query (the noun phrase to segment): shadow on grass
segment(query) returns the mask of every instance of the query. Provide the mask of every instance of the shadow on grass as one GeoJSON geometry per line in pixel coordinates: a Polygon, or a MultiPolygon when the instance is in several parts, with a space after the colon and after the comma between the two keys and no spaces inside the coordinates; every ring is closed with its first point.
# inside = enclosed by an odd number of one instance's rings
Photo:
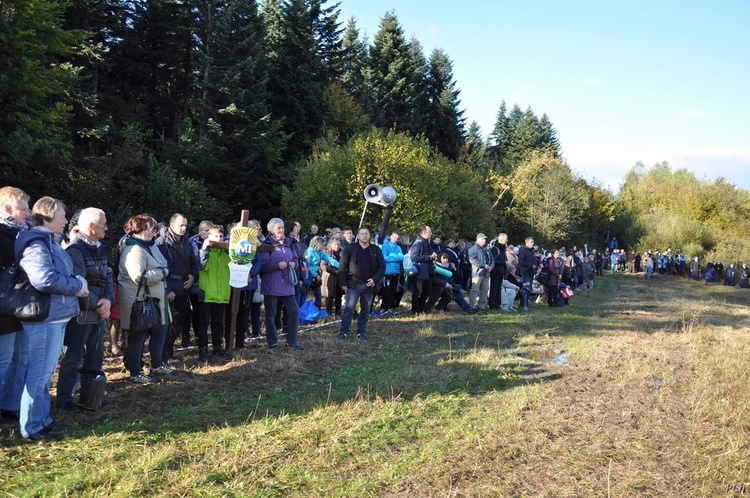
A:
{"type": "MultiPolygon", "coordinates": [[[[640,276],[618,275],[598,279],[595,297],[576,296],[569,306],[555,309],[536,304],[529,313],[487,313],[471,316],[455,313],[441,313],[418,319],[405,313],[395,318],[371,320],[369,327],[370,342],[364,345],[355,340],[335,341],[336,324],[300,333],[307,350],[298,351],[282,347],[272,352],[264,346],[238,351],[236,359],[226,364],[198,365],[195,351],[178,355],[182,362],[180,374],[161,379],[158,385],[132,385],[118,365],[108,365],[110,395],[100,412],[71,414],[53,412],[53,416],[73,425],[72,436],[101,435],[113,433],[145,433],[147,438],[161,439],[180,432],[202,432],[216,426],[241,425],[260,418],[302,414],[319,407],[338,404],[354,399],[383,399],[407,402],[417,396],[444,395],[478,395],[536,383],[553,382],[563,377],[566,368],[509,354],[523,336],[534,335],[551,339],[626,331],[645,333],[660,331],[681,332],[685,322],[701,311],[700,319],[716,325],[749,326],[744,319],[733,315],[734,308],[750,303],[750,290],[709,285],[668,277],[647,282],[640,276]]],[[[0,441],[3,446],[20,444],[6,428],[0,441]]]]}

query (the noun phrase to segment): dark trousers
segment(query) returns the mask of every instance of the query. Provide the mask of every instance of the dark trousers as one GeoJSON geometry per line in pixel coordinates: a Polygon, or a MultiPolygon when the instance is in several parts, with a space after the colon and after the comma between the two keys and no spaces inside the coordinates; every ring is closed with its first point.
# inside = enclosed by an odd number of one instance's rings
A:
{"type": "Polygon", "coordinates": [[[490,284],[488,304],[490,309],[498,309],[501,307],[501,303],[502,283],[504,279],[504,273],[492,271],[490,275],[490,284]]]}
{"type": "Polygon", "coordinates": [[[520,300],[522,309],[528,309],[530,297],[532,289],[532,284],[533,276],[525,273],[522,277],[522,283],[520,291],[520,300]]]}
{"type": "Polygon", "coordinates": [[[412,313],[416,314],[424,312],[426,303],[430,296],[431,290],[431,281],[429,280],[416,279],[412,296],[412,313]]]}
{"type": "Polygon", "coordinates": [[[547,297],[547,302],[548,306],[553,307],[558,307],[559,289],[558,285],[546,285],[547,297]]]}
{"type": "Polygon", "coordinates": [[[151,369],[155,369],[163,366],[163,359],[162,354],[164,347],[165,338],[168,332],[169,325],[160,325],[146,331],[141,331],[135,334],[129,331],[127,335],[127,354],[125,360],[126,366],[130,372],[130,376],[136,376],[142,373],[142,356],[146,338],[149,338],[149,349],[151,356],[151,369]]]}
{"type": "Polygon", "coordinates": [[[176,339],[182,335],[185,322],[190,322],[192,312],[189,295],[177,296],[170,304],[170,308],[172,315],[172,323],[169,328],[166,335],[162,357],[166,359],[173,357],[174,353],[174,346],[176,339]]]}
{"type": "Polygon", "coordinates": [[[431,310],[434,305],[436,309],[445,311],[452,298],[451,292],[445,288],[444,282],[433,283],[429,299],[425,305],[424,310],[427,311],[431,310]]]}
{"type": "Polygon", "coordinates": [[[213,347],[214,352],[222,351],[224,331],[224,322],[227,304],[213,303],[208,303],[204,302],[200,304],[200,321],[198,330],[196,334],[197,341],[199,348],[204,349],[208,347],[208,328],[210,324],[213,347]]]}
{"type": "Polygon", "coordinates": [[[191,314],[190,319],[185,321],[185,325],[183,328],[183,341],[187,338],[189,341],[190,337],[189,329],[192,325],[193,335],[195,335],[199,325],[200,319],[200,305],[197,293],[193,294],[189,294],[189,296],[191,307],[191,314]]]}
{"type": "Polygon", "coordinates": [[[400,304],[401,298],[403,295],[403,290],[399,290],[400,286],[399,275],[395,274],[393,275],[386,275],[383,290],[383,297],[381,303],[381,310],[386,310],[396,308],[400,304]]]}
{"type": "Polygon", "coordinates": [[[78,371],[79,367],[89,371],[102,371],[104,351],[103,339],[106,320],[93,324],[79,325],[74,317],[68,324],[65,331],[64,344],[67,348],[60,365],[57,388],[57,406],[73,403],[73,397],[80,378],[81,387],[80,394],[80,400],[83,404],[88,398],[92,380],[96,376],[89,374],[85,374],[81,377],[78,371]]]}
{"type": "Polygon", "coordinates": [[[288,345],[294,345],[298,344],[298,340],[297,336],[299,321],[299,308],[294,295],[286,296],[274,296],[264,295],[265,312],[266,338],[269,347],[276,347],[278,343],[277,329],[275,319],[278,310],[283,307],[286,311],[287,324],[286,329],[286,341],[288,345]]]}

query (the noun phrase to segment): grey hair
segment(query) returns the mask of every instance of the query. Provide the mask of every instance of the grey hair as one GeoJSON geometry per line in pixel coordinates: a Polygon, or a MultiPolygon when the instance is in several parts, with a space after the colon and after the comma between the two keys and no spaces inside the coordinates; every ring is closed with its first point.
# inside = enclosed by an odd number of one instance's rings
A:
{"type": "Polygon", "coordinates": [[[267,231],[272,232],[274,228],[278,226],[282,226],[283,227],[285,223],[284,222],[281,218],[272,218],[268,221],[267,226],[267,231]]]}
{"type": "Polygon", "coordinates": [[[77,224],[81,230],[86,230],[91,223],[95,223],[101,218],[106,216],[104,211],[98,208],[90,207],[83,209],[80,213],[77,224]]]}

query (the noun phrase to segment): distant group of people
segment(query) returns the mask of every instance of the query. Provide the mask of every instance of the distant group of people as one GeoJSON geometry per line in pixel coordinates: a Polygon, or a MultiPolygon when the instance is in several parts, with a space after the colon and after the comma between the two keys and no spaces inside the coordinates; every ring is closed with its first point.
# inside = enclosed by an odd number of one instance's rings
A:
{"type": "Polygon", "coordinates": [[[741,263],[738,268],[734,262],[726,266],[720,261],[714,262],[710,260],[703,267],[697,255],[688,259],[681,249],[673,251],[669,248],[663,251],[646,251],[642,253],[635,250],[628,252],[624,249],[605,250],[604,259],[609,262],[611,272],[644,273],[646,279],[651,279],[654,274],[660,277],[672,275],[704,282],[705,286],[711,283],[720,283],[727,286],[738,286],[742,288],[749,288],[748,279],[750,272],[747,263],[741,263]]]}

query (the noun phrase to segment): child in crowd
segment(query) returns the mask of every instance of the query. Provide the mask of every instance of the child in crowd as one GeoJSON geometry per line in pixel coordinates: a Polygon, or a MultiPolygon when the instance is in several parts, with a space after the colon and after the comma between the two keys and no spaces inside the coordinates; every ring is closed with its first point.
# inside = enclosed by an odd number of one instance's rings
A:
{"type": "Polygon", "coordinates": [[[230,261],[228,250],[212,247],[212,242],[219,242],[223,240],[224,232],[222,227],[218,225],[213,225],[199,252],[201,269],[199,279],[199,295],[200,316],[199,327],[196,334],[199,350],[199,361],[208,361],[208,342],[207,331],[210,323],[211,329],[214,355],[223,359],[231,359],[223,348],[224,328],[223,324],[227,306],[230,300],[231,290],[229,283],[230,279],[229,265],[230,261]]]}
{"type": "Polygon", "coordinates": [[[310,276],[310,287],[313,292],[315,300],[315,306],[320,309],[322,305],[321,283],[322,285],[321,263],[322,261],[338,270],[338,261],[326,253],[326,242],[324,237],[316,236],[311,239],[305,254],[310,276]]]}

